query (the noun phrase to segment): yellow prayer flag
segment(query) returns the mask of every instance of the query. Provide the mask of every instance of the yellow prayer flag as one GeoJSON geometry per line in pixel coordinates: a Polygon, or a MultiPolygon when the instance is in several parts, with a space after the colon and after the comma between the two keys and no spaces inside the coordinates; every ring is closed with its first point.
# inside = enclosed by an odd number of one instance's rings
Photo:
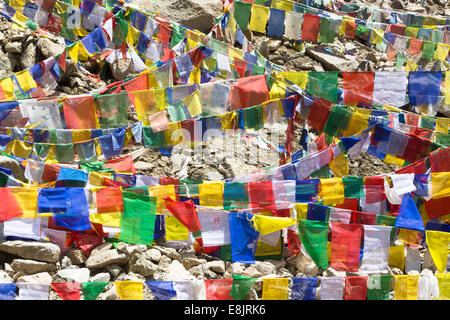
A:
{"type": "Polygon", "coordinates": [[[23,214],[20,218],[37,218],[37,198],[38,192],[37,188],[27,188],[17,187],[15,188],[10,188],[11,191],[22,210],[23,214]]]}
{"type": "Polygon", "coordinates": [[[450,45],[449,45],[439,42],[437,45],[433,58],[437,60],[446,61],[448,55],[450,50],[450,45]]]}
{"type": "Polygon", "coordinates": [[[109,213],[96,213],[90,214],[90,220],[92,223],[96,223],[109,226],[120,228],[121,214],[121,212],[113,212],[109,213]]]}
{"type": "Polygon", "coordinates": [[[228,54],[230,61],[234,61],[234,59],[235,57],[241,59],[243,59],[243,55],[244,55],[242,50],[238,48],[233,47],[229,47],[228,50],[228,54]]]}
{"type": "Polygon", "coordinates": [[[78,59],[82,61],[86,61],[89,60],[89,59],[91,55],[90,55],[85,47],[81,41],[80,42],[78,55],[78,59]]]}
{"type": "Polygon", "coordinates": [[[395,267],[403,271],[404,270],[405,262],[405,246],[403,245],[398,245],[396,246],[391,246],[389,249],[389,266],[391,267],[395,267]]]}
{"type": "Polygon", "coordinates": [[[90,140],[91,138],[91,129],[76,129],[72,130],[72,139],[73,143],[75,143],[90,140]]]}
{"type": "Polygon", "coordinates": [[[352,112],[350,120],[346,129],[342,132],[342,136],[347,137],[360,133],[366,129],[367,129],[368,125],[368,120],[370,116],[366,114],[359,112],[352,112]]]}
{"type": "Polygon", "coordinates": [[[236,117],[236,113],[234,112],[228,112],[228,113],[217,115],[222,125],[222,128],[223,130],[234,129],[234,126],[236,117]]]}
{"type": "Polygon", "coordinates": [[[288,11],[293,11],[294,9],[295,4],[294,1],[288,0],[273,0],[271,3],[271,8],[288,11]]]}
{"type": "Polygon", "coordinates": [[[436,300],[450,300],[450,273],[437,273],[436,276],[438,284],[439,290],[439,298],[436,300]]]}
{"type": "Polygon", "coordinates": [[[296,223],[296,220],[292,218],[257,215],[254,215],[253,219],[255,228],[258,231],[263,235],[266,235],[271,233],[282,229],[292,225],[296,223]]]}
{"type": "Polygon", "coordinates": [[[418,290],[419,275],[395,275],[395,291],[394,300],[417,300],[418,290]]]}
{"type": "Polygon", "coordinates": [[[344,16],[339,30],[339,34],[340,36],[344,34],[346,29],[346,26],[347,22],[355,22],[355,18],[344,16]]]}
{"type": "Polygon", "coordinates": [[[223,208],[223,202],[224,182],[214,182],[212,183],[204,183],[199,185],[199,196],[200,206],[210,207],[215,208],[223,208]]]}
{"type": "Polygon", "coordinates": [[[75,42],[75,44],[71,47],[68,48],[68,53],[75,65],[77,65],[78,60],[79,46],[79,42],[75,42]]]}
{"type": "Polygon", "coordinates": [[[90,172],[89,177],[89,183],[94,186],[103,186],[104,178],[109,178],[111,177],[111,173],[92,172],[90,172]]]}
{"type": "Polygon", "coordinates": [[[140,31],[132,26],[131,24],[128,24],[128,30],[126,38],[126,42],[127,42],[129,46],[135,46],[135,44],[137,44],[140,34],[140,31]]]}
{"type": "Polygon", "coordinates": [[[289,278],[263,278],[262,300],[287,300],[288,296],[288,290],[289,278]]]}
{"type": "Polygon", "coordinates": [[[27,159],[32,151],[33,149],[33,143],[31,143],[23,141],[16,140],[12,140],[8,145],[6,149],[5,152],[9,153],[6,150],[10,150],[10,153],[15,156],[21,158],[27,159]]]}
{"type": "Polygon", "coordinates": [[[166,241],[181,241],[188,240],[189,236],[189,230],[175,217],[171,215],[166,215],[165,218],[165,225],[166,241]]]}
{"type": "Polygon", "coordinates": [[[28,17],[27,17],[20,12],[21,11],[16,11],[13,17],[13,21],[14,20],[20,23],[25,24],[28,19],[28,17]]]}
{"type": "Polygon", "coordinates": [[[190,74],[189,79],[189,83],[194,84],[200,84],[201,82],[201,69],[198,67],[194,67],[193,71],[190,74]]]}
{"type": "Polygon", "coordinates": [[[269,12],[269,8],[261,5],[256,5],[255,3],[252,7],[249,28],[252,31],[258,32],[264,34],[265,34],[266,30],[266,27],[268,19],[269,12]]]}
{"type": "Polygon", "coordinates": [[[392,164],[398,167],[403,167],[405,160],[391,155],[390,154],[386,154],[386,156],[384,160],[384,162],[389,163],[387,164],[392,164]]]}
{"type": "Polygon", "coordinates": [[[426,230],[426,242],[431,254],[433,261],[437,268],[439,272],[443,273],[446,271],[446,267],[448,258],[449,251],[450,237],[450,233],[446,232],[426,230]]]}
{"type": "MultiPolygon", "coordinates": [[[[445,104],[450,105],[450,71],[446,71],[445,76],[445,90],[444,88],[445,96],[445,104]]],[[[447,131],[443,133],[447,133],[448,131],[448,125],[447,127],[447,131]]]]}
{"type": "Polygon", "coordinates": [[[180,122],[175,122],[177,123],[169,123],[169,127],[168,129],[164,131],[165,141],[165,145],[168,146],[172,146],[180,143],[184,140],[184,136],[180,122]]]}
{"type": "Polygon", "coordinates": [[[342,178],[331,178],[327,179],[320,179],[320,190],[319,195],[324,201],[324,205],[331,205],[343,203],[345,199],[344,194],[344,187],[342,178]]]}
{"type": "Polygon", "coordinates": [[[308,203],[295,203],[295,208],[297,215],[297,220],[303,219],[304,220],[308,219],[307,218],[308,207],[308,203]]]}
{"type": "Polygon", "coordinates": [[[153,186],[149,186],[148,191],[149,196],[152,196],[157,198],[156,214],[161,214],[169,212],[166,208],[165,205],[165,200],[161,198],[164,197],[168,197],[175,201],[177,200],[176,196],[175,187],[174,185],[157,185],[153,186]]]}
{"type": "Polygon", "coordinates": [[[399,232],[398,236],[399,240],[406,244],[411,244],[416,245],[420,244],[421,240],[422,240],[422,236],[420,231],[413,230],[401,228],[399,228],[399,232]]]}
{"type": "Polygon", "coordinates": [[[406,64],[405,71],[407,72],[412,71],[416,71],[418,69],[418,65],[412,60],[411,59],[407,59],[406,64]]]}
{"type": "Polygon", "coordinates": [[[279,99],[286,97],[286,85],[279,81],[275,80],[270,91],[270,100],[279,99]]]}
{"type": "Polygon", "coordinates": [[[188,96],[182,99],[182,100],[189,112],[192,118],[193,117],[194,117],[201,114],[202,112],[202,107],[199,90],[196,90],[195,92],[188,96]]]}
{"type": "Polygon", "coordinates": [[[281,235],[278,240],[278,243],[274,246],[272,246],[262,241],[258,240],[256,249],[255,253],[255,257],[256,257],[279,256],[281,251],[281,235]]]}
{"type": "Polygon", "coordinates": [[[141,281],[115,281],[114,283],[118,294],[121,300],[143,300],[143,282],[141,281]]]}
{"type": "Polygon", "coordinates": [[[301,71],[297,72],[280,72],[280,75],[286,79],[300,87],[301,89],[305,90],[308,79],[308,72],[306,71],[301,71]]]}
{"type": "Polygon", "coordinates": [[[450,172],[440,172],[436,173],[432,173],[431,176],[432,191],[433,199],[437,199],[450,196],[450,172]]]}
{"type": "Polygon", "coordinates": [[[382,30],[376,29],[372,29],[372,31],[370,34],[370,43],[377,44],[381,44],[383,41],[384,35],[384,31],[382,30]]]}
{"type": "Polygon", "coordinates": [[[11,76],[8,76],[8,77],[1,80],[0,81],[0,85],[5,95],[6,100],[15,100],[15,98],[13,94],[14,89],[13,85],[13,81],[11,76]]]}
{"type": "Polygon", "coordinates": [[[339,177],[341,178],[347,175],[349,171],[349,168],[347,158],[345,154],[346,153],[341,153],[329,163],[330,169],[333,173],[335,177],[339,177]]]}

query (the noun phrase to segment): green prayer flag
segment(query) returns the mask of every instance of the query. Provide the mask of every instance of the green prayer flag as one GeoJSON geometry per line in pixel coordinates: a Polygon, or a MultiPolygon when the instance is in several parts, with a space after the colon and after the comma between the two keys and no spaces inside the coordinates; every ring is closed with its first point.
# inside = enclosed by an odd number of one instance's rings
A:
{"type": "Polygon", "coordinates": [[[327,250],[328,230],[328,224],[327,222],[308,220],[300,219],[298,224],[299,232],[299,237],[301,241],[309,255],[318,267],[323,270],[327,269],[328,265],[328,254],[327,250]]]}
{"type": "Polygon", "coordinates": [[[434,53],[435,51],[435,47],[436,47],[434,43],[430,41],[423,41],[422,54],[421,58],[428,60],[433,60],[434,53]]]}
{"type": "Polygon", "coordinates": [[[255,106],[243,109],[244,125],[245,129],[250,129],[259,130],[263,128],[264,128],[263,114],[262,107],[261,105],[256,105],[258,106],[255,106]]]}
{"type": "Polygon", "coordinates": [[[33,148],[36,155],[41,158],[44,158],[44,154],[45,155],[49,152],[50,148],[50,145],[46,144],[36,143],[35,142],[33,148]]]}
{"type": "Polygon", "coordinates": [[[421,116],[421,120],[420,125],[422,128],[431,129],[429,130],[434,130],[434,118],[426,116],[421,116]]]}
{"type": "Polygon", "coordinates": [[[344,190],[344,194],[345,198],[359,198],[364,197],[364,178],[360,177],[344,177],[343,180],[344,190]]]}
{"type": "Polygon", "coordinates": [[[67,162],[71,163],[73,162],[74,152],[74,145],[75,144],[72,143],[68,144],[56,144],[55,147],[55,159],[59,162],[67,162]]]}
{"type": "Polygon", "coordinates": [[[177,122],[187,120],[186,111],[185,113],[184,104],[180,101],[171,106],[169,106],[166,110],[168,111],[170,118],[171,122],[177,122]]]}
{"type": "Polygon", "coordinates": [[[230,294],[233,298],[235,300],[245,300],[246,297],[249,291],[254,284],[257,279],[257,278],[248,277],[235,274],[233,274],[233,279],[232,288],[230,294]]]}
{"type": "Polygon", "coordinates": [[[98,109],[100,114],[99,120],[102,129],[109,128],[113,128],[124,127],[128,126],[128,121],[127,108],[131,103],[128,97],[128,92],[123,92],[123,93],[104,95],[99,96],[95,98],[98,105],[98,109]]]}
{"type": "Polygon", "coordinates": [[[231,245],[225,245],[220,247],[220,256],[221,260],[226,261],[232,261],[231,249],[231,245]]]}
{"type": "Polygon", "coordinates": [[[152,245],[154,236],[154,229],[156,217],[156,198],[151,196],[125,191],[122,193],[123,203],[123,211],[121,215],[120,232],[119,240],[124,242],[141,244],[152,245]]]}
{"type": "Polygon", "coordinates": [[[234,4],[234,17],[236,22],[242,31],[248,30],[248,26],[250,18],[252,5],[248,3],[240,2],[236,1],[234,4]]]}
{"type": "Polygon", "coordinates": [[[351,112],[344,106],[339,105],[335,105],[331,107],[330,113],[324,126],[323,131],[330,136],[334,137],[338,136],[338,129],[341,129],[341,131],[345,131],[347,128],[349,123],[352,116],[352,112],[351,112]]]}
{"type": "Polygon", "coordinates": [[[315,171],[311,173],[310,177],[314,179],[323,178],[331,178],[332,176],[330,170],[330,168],[328,164],[326,164],[318,170],[315,171]]]}
{"type": "Polygon", "coordinates": [[[98,296],[103,290],[108,283],[109,282],[84,282],[86,283],[82,283],[82,289],[84,297],[84,300],[95,300],[98,296]]]}
{"type": "Polygon", "coordinates": [[[182,40],[183,40],[186,28],[178,24],[174,23],[172,24],[173,28],[173,31],[171,41],[171,48],[172,48],[182,40]]]}
{"type": "Polygon", "coordinates": [[[0,187],[6,187],[9,179],[9,176],[6,174],[2,172],[0,172],[0,187]]]}
{"type": "Polygon", "coordinates": [[[333,103],[337,103],[337,96],[338,76],[338,72],[308,72],[308,79],[306,91],[313,95],[321,97],[333,103]]]}
{"type": "Polygon", "coordinates": [[[322,16],[319,28],[319,42],[329,43],[333,43],[334,42],[335,34],[333,30],[331,28],[331,20],[323,17],[322,16]]]}
{"type": "Polygon", "coordinates": [[[153,132],[151,127],[143,127],[143,145],[147,148],[157,148],[164,147],[165,143],[165,138],[164,131],[154,132],[153,132]]]}
{"type": "Polygon", "coordinates": [[[95,172],[115,172],[115,170],[111,168],[106,167],[102,166],[107,162],[97,161],[80,161],[79,163],[82,170],[90,172],[94,171],[95,172]]]}
{"type": "Polygon", "coordinates": [[[370,29],[368,27],[361,25],[358,24],[355,32],[355,35],[358,36],[365,33],[368,33],[370,29]]]}
{"type": "Polygon", "coordinates": [[[392,275],[369,275],[367,282],[367,300],[389,300],[389,291],[390,293],[392,275]]]}
{"type": "Polygon", "coordinates": [[[405,65],[406,59],[406,54],[403,52],[402,51],[398,51],[397,53],[396,68],[397,71],[401,71],[403,68],[404,63],[405,65]]]}
{"type": "Polygon", "coordinates": [[[450,134],[443,133],[439,132],[435,132],[435,135],[436,143],[443,145],[443,146],[448,147],[450,146],[450,134]]]}

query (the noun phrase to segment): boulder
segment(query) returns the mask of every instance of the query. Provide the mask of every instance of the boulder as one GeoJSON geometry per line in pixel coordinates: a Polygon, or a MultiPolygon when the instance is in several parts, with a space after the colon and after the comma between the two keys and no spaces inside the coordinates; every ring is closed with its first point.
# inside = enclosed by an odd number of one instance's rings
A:
{"type": "Polygon", "coordinates": [[[257,261],[255,265],[256,269],[260,272],[262,276],[265,276],[271,274],[275,274],[276,272],[276,268],[272,263],[263,261],[257,261]]]}
{"type": "Polygon", "coordinates": [[[38,283],[46,283],[50,284],[52,282],[52,278],[50,274],[46,272],[42,272],[35,274],[26,276],[22,276],[17,279],[17,282],[38,283]]]}
{"type": "Polygon", "coordinates": [[[57,269],[55,264],[38,261],[22,259],[14,259],[11,264],[12,269],[16,272],[20,271],[28,275],[34,274],[42,272],[55,272],[57,269]]]}
{"type": "Polygon", "coordinates": [[[225,262],[223,261],[210,261],[205,264],[205,268],[216,273],[220,274],[224,274],[225,272],[225,262]]]}
{"type": "Polygon", "coordinates": [[[189,270],[190,269],[193,267],[206,263],[206,261],[205,259],[201,259],[189,257],[188,258],[184,258],[182,261],[184,267],[189,270]]]}
{"type": "Polygon", "coordinates": [[[39,38],[39,39],[36,43],[37,48],[38,48],[45,58],[47,58],[60,54],[64,51],[65,47],[64,46],[54,42],[47,38],[39,38]]]}
{"type": "Polygon", "coordinates": [[[112,62],[107,62],[111,72],[114,79],[119,81],[127,78],[134,74],[134,66],[131,59],[124,60],[123,57],[112,62]]]}
{"type": "Polygon", "coordinates": [[[152,261],[157,263],[160,261],[161,257],[161,253],[159,250],[155,249],[152,248],[152,249],[147,250],[144,255],[145,258],[152,261]]]}
{"type": "Polygon", "coordinates": [[[140,257],[130,265],[130,270],[131,272],[139,274],[145,277],[151,276],[152,275],[158,270],[158,266],[152,262],[142,257],[140,257]]]}
{"type": "Polygon", "coordinates": [[[17,240],[12,240],[8,241],[4,241],[0,243],[0,251],[6,252],[27,259],[42,261],[47,262],[55,262],[59,260],[61,251],[59,247],[55,244],[48,242],[27,241],[17,240]]]}
{"type": "Polygon", "coordinates": [[[22,43],[20,42],[8,42],[10,43],[6,44],[5,49],[7,52],[16,53],[21,53],[22,51],[22,43]]]}
{"type": "Polygon", "coordinates": [[[70,260],[73,265],[78,265],[86,262],[87,258],[85,253],[84,251],[79,249],[73,248],[67,254],[67,256],[70,260]]]}
{"type": "Polygon", "coordinates": [[[90,270],[86,268],[81,268],[79,269],[66,269],[58,271],[56,275],[61,278],[66,280],[68,282],[73,282],[80,283],[89,282],[90,272],[90,270]]]}
{"type": "Polygon", "coordinates": [[[86,267],[92,269],[103,268],[109,265],[114,264],[125,264],[128,260],[127,255],[123,253],[119,253],[116,249],[111,249],[113,250],[102,251],[94,255],[92,253],[86,261],[86,267]]]}
{"type": "Polygon", "coordinates": [[[180,263],[182,260],[180,254],[175,250],[177,249],[167,247],[157,246],[152,247],[160,251],[162,255],[164,255],[173,260],[178,260],[180,263]]]}
{"type": "Polygon", "coordinates": [[[206,34],[210,32],[215,23],[215,18],[223,14],[223,4],[221,0],[160,0],[155,2],[144,0],[133,0],[137,5],[147,9],[161,13],[161,15],[192,29],[196,29],[206,34]]]}
{"type": "Polygon", "coordinates": [[[105,272],[100,272],[102,273],[99,273],[90,277],[89,282],[109,282],[111,279],[111,275],[109,273],[105,272]]]}
{"type": "Polygon", "coordinates": [[[310,47],[306,48],[305,53],[315,60],[321,63],[327,71],[353,71],[358,67],[358,63],[355,61],[348,60],[335,55],[333,55],[325,51],[319,46],[317,47],[310,47]]]}

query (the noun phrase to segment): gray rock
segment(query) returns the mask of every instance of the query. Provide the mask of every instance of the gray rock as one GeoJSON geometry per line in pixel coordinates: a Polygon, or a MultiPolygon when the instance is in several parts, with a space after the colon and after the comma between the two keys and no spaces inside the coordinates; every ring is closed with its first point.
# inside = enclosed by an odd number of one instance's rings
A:
{"type": "Polygon", "coordinates": [[[330,277],[337,276],[344,277],[346,276],[346,272],[344,271],[338,271],[330,267],[323,272],[322,276],[326,277],[330,277]]]}
{"type": "Polygon", "coordinates": [[[119,275],[122,270],[122,268],[117,264],[111,264],[106,267],[106,269],[111,275],[113,279],[116,279],[119,275]]]}
{"type": "Polygon", "coordinates": [[[216,273],[223,274],[225,273],[225,262],[223,261],[217,260],[219,261],[213,261],[207,262],[204,267],[216,273]]]}
{"type": "Polygon", "coordinates": [[[153,170],[154,166],[154,164],[142,161],[137,161],[134,165],[136,169],[137,170],[144,171],[148,171],[153,170]]]}
{"type": "Polygon", "coordinates": [[[13,240],[9,241],[4,241],[0,243],[0,251],[6,252],[27,259],[42,261],[47,262],[55,262],[59,260],[60,254],[60,249],[57,245],[50,242],[24,241],[20,240],[13,240]]]}
{"type": "Polygon", "coordinates": [[[170,281],[185,280],[191,280],[195,278],[189,271],[185,269],[181,263],[177,260],[173,260],[171,263],[164,272],[158,272],[154,274],[155,281],[158,277],[159,279],[160,280],[170,281]]]}
{"type": "Polygon", "coordinates": [[[67,256],[64,256],[61,260],[61,262],[59,264],[59,268],[62,269],[66,269],[72,267],[72,263],[71,259],[67,256]]]}
{"type": "Polygon", "coordinates": [[[131,264],[130,269],[131,272],[139,274],[145,277],[151,276],[152,275],[158,270],[158,266],[152,262],[142,257],[139,257],[135,262],[131,264]]]}
{"type": "Polygon", "coordinates": [[[107,62],[108,65],[114,79],[119,81],[129,77],[134,74],[134,66],[131,59],[123,60],[125,59],[117,59],[111,63],[107,62]]]}
{"type": "Polygon", "coordinates": [[[12,283],[14,281],[10,274],[4,270],[0,270],[0,283],[12,283]]]}
{"type": "Polygon", "coordinates": [[[96,255],[98,253],[109,250],[113,248],[113,244],[109,242],[105,242],[97,246],[93,249],[91,251],[90,256],[96,255]]]}
{"type": "MultiPolygon", "coordinates": [[[[6,55],[2,54],[0,57],[0,77],[3,77],[7,75],[12,72],[13,67],[12,69],[11,63],[9,59],[6,55]]],[[[10,163],[14,163],[16,162],[12,159],[9,159],[8,157],[10,163]]],[[[8,158],[3,156],[2,156],[1,158],[8,158]]],[[[21,172],[22,177],[23,176],[23,172],[21,172]]]]}
{"type": "Polygon", "coordinates": [[[192,29],[196,29],[206,34],[210,32],[215,23],[215,18],[223,14],[223,2],[219,0],[162,0],[155,2],[151,2],[144,0],[136,0],[135,3],[142,7],[150,10],[159,12],[164,16],[192,29]]]}
{"type": "Polygon", "coordinates": [[[180,263],[181,261],[181,257],[179,253],[173,248],[158,246],[154,246],[153,248],[158,250],[162,253],[161,254],[166,256],[173,260],[178,260],[180,263]]]}
{"type": "Polygon", "coordinates": [[[113,250],[102,251],[94,255],[91,254],[89,258],[86,261],[86,267],[91,269],[102,268],[112,264],[124,264],[128,261],[127,259],[127,255],[123,253],[119,253],[116,249],[111,249],[113,250]]]}
{"type": "Polygon", "coordinates": [[[200,265],[195,266],[189,269],[188,271],[195,277],[200,280],[206,279],[205,278],[205,272],[204,267],[201,263],[200,265]]]}
{"type": "Polygon", "coordinates": [[[28,68],[36,64],[36,45],[32,42],[30,42],[25,48],[24,52],[23,53],[21,61],[22,65],[24,68],[28,68]]]}
{"type": "Polygon", "coordinates": [[[38,283],[49,283],[49,285],[52,281],[52,277],[49,273],[45,272],[41,272],[41,273],[34,274],[32,275],[22,276],[17,279],[17,282],[38,283]]]}
{"type": "Polygon", "coordinates": [[[85,263],[87,259],[86,255],[84,251],[76,248],[73,248],[68,252],[66,256],[69,258],[72,264],[77,265],[85,263]]]}
{"type": "Polygon", "coordinates": [[[305,49],[305,53],[314,59],[322,64],[326,70],[331,71],[351,71],[356,70],[357,66],[357,62],[345,59],[328,53],[322,50],[321,47],[309,47],[305,49]]]}
{"type": "Polygon", "coordinates": [[[39,39],[36,44],[37,47],[41,52],[45,58],[47,58],[60,54],[64,51],[65,47],[59,44],[54,42],[47,38],[39,38],[39,39]]]}
{"type": "Polygon", "coordinates": [[[21,53],[22,51],[22,43],[20,42],[8,42],[10,43],[6,44],[5,49],[7,52],[16,53],[21,53]]]}
{"type": "Polygon", "coordinates": [[[129,255],[137,253],[142,253],[146,251],[148,246],[139,244],[138,245],[125,243],[126,242],[119,242],[117,245],[117,250],[120,252],[122,252],[129,255]]]}
{"type": "Polygon", "coordinates": [[[182,261],[184,267],[189,270],[190,269],[193,267],[200,265],[201,265],[207,262],[205,259],[192,258],[190,257],[188,258],[184,258],[182,261]]]}
{"type": "Polygon", "coordinates": [[[289,266],[294,266],[298,271],[303,273],[306,275],[311,276],[315,276],[318,274],[319,270],[317,266],[312,259],[309,258],[301,254],[297,255],[295,255],[287,258],[286,261],[286,265],[289,266]]]}
{"type": "Polygon", "coordinates": [[[110,273],[104,272],[100,272],[102,273],[99,273],[90,277],[89,282],[109,282],[111,280],[111,276],[110,273]]]}
{"type": "Polygon", "coordinates": [[[120,300],[120,298],[118,294],[115,286],[114,285],[108,290],[100,294],[97,299],[100,300],[120,300]]]}
{"type": "Polygon", "coordinates": [[[239,275],[247,276],[245,277],[251,277],[258,278],[262,276],[261,272],[254,266],[251,266],[247,268],[239,275]]]}
{"type": "Polygon", "coordinates": [[[151,248],[152,249],[147,250],[144,255],[145,258],[152,261],[157,263],[160,261],[161,257],[161,253],[159,250],[151,248]]]}
{"type": "Polygon", "coordinates": [[[274,265],[272,263],[263,261],[257,261],[255,264],[255,268],[260,272],[262,276],[266,276],[267,275],[276,273],[276,269],[274,265]]]}
{"type": "Polygon", "coordinates": [[[89,269],[85,268],[81,268],[79,269],[67,269],[61,270],[57,272],[57,276],[61,278],[66,280],[68,282],[84,283],[89,281],[90,271],[89,269]]]}
{"type": "Polygon", "coordinates": [[[36,274],[36,273],[45,272],[55,272],[57,269],[55,264],[31,260],[21,259],[14,259],[11,264],[12,269],[17,272],[21,271],[22,272],[27,275],[36,274]]]}
{"type": "Polygon", "coordinates": [[[159,269],[162,270],[166,270],[168,268],[172,261],[170,258],[164,255],[162,255],[158,264],[159,269]]]}

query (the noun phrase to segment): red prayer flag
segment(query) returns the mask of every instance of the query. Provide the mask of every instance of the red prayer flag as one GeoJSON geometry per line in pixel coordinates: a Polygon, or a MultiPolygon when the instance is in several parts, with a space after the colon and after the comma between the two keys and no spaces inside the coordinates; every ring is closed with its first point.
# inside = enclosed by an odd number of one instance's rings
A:
{"type": "Polygon", "coordinates": [[[173,200],[169,197],[164,197],[165,201],[165,206],[189,231],[193,233],[197,232],[201,230],[201,228],[197,213],[194,202],[190,200],[182,202],[173,200]]]}
{"type": "MultiPolygon", "coordinates": [[[[429,156],[431,171],[432,172],[434,173],[439,172],[446,172],[450,171],[450,147],[446,147],[448,148],[439,151],[430,155],[429,156]]],[[[425,161],[425,159],[422,160],[425,161]]]]}
{"type": "Polygon", "coordinates": [[[356,33],[357,25],[355,22],[350,21],[346,21],[345,28],[345,36],[349,38],[354,38],[356,33]]]}
{"type": "Polygon", "coordinates": [[[325,134],[324,132],[319,135],[319,136],[314,142],[316,145],[318,151],[322,151],[323,150],[327,147],[325,139],[325,134]]]}
{"type": "MultiPolygon", "coordinates": [[[[400,174],[413,173],[418,174],[422,173],[426,173],[428,169],[426,163],[426,159],[424,158],[421,159],[409,165],[399,169],[395,171],[396,174],[400,174]]],[[[444,170],[447,171],[449,170],[444,170]]],[[[431,171],[434,172],[436,171],[431,171]]]]}
{"type": "Polygon", "coordinates": [[[317,38],[319,33],[320,21],[321,18],[318,16],[307,14],[305,14],[303,23],[301,39],[303,41],[317,42],[317,38]]]}
{"type": "Polygon", "coordinates": [[[388,24],[386,31],[386,32],[390,32],[399,35],[404,35],[404,32],[406,27],[405,25],[397,24],[388,24]]]}
{"type": "Polygon", "coordinates": [[[158,38],[159,42],[166,44],[169,44],[170,40],[171,33],[171,29],[165,25],[163,24],[159,24],[159,31],[158,38]]]}
{"type": "MultiPolygon", "coordinates": [[[[148,74],[145,73],[123,84],[126,91],[129,92],[137,91],[148,90],[149,88],[148,74]]],[[[131,100],[131,96],[130,94],[130,98],[131,100]]]]}
{"type": "Polygon", "coordinates": [[[236,84],[232,83],[231,86],[230,98],[231,102],[231,109],[234,110],[258,105],[265,101],[269,100],[269,91],[268,89],[265,75],[259,75],[255,76],[251,76],[237,79],[236,84]]]}
{"type": "Polygon", "coordinates": [[[354,272],[358,271],[360,253],[361,233],[362,226],[358,224],[349,224],[332,222],[331,225],[332,234],[331,249],[331,267],[336,270],[343,271],[354,272]]]}
{"type": "Polygon", "coordinates": [[[398,52],[398,51],[394,46],[389,43],[388,42],[387,55],[387,61],[392,62],[393,62],[398,52]]]}
{"type": "Polygon", "coordinates": [[[367,282],[368,276],[349,276],[345,277],[345,287],[344,300],[366,300],[367,294],[367,282]]]}
{"type": "Polygon", "coordinates": [[[110,168],[115,170],[117,172],[124,172],[131,173],[135,174],[136,172],[136,168],[135,170],[133,159],[131,154],[115,159],[107,161],[104,165],[104,167],[110,168]]]}
{"type": "Polygon", "coordinates": [[[103,243],[103,238],[100,236],[96,234],[91,234],[78,232],[74,232],[69,236],[71,236],[75,243],[77,247],[81,249],[86,255],[88,258],[89,256],[91,251],[97,246],[103,243]]]}
{"type": "Polygon", "coordinates": [[[54,291],[64,300],[80,300],[80,296],[81,284],[79,283],[51,283],[51,286],[54,291]]]}
{"type": "Polygon", "coordinates": [[[247,66],[247,61],[240,59],[236,57],[234,57],[234,62],[235,68],[240,77],[245,77],[245,73],[247,66]]]}
{"type": "Polygon", "coordinates": [[[60,166],[56,165],[49,164],[45,164],[42,176],[42,181],[45,182],[51,182],[56,181],[60,171],[60,166]]]}
{"type": "Polygon", "coordinates": [[[351,217],[350,222],[354,224],[374,225],[376,224],[377,216],[377,214],[373,213],[369,213],[356,211],[352,211],[351,213],[351,217]]]}
{"type": "Polygon", "coordinates": [[[425,201],[425,205],[426,211],[427,214],[429,219],[437,218],[445,215],[450,214],[450,207],[449,205],[450,201],[450,197],[445,197],[437,199],[432,199],[428,201],[425,201]]]}
{"type": "Polygon", "coordinates": [[[66,50],[64,50],[60,55],[58,59],[58,63],[60,68],[64,71],[65,71],[66,67],[66,50]]]}
{"type": "Polygon", "coordinates": [[[411,38],[410,44],[408,49],[407,53],[411,55],[418,56],[421,52],[423,41],[415,38],[411,38]]]}
{"type": "Polygon", "coordinates": [[[366,203],[371,204],[371,203],[375,203],[383,200],[387,198],[384,192],[384,177],[365,177],[364,179],[364,183],[366,199],[366,203]]]}
{"type": "Polygon", "coordinates": [[[429,147],[431,143],[431,142],[420,138],[414,135],[410,134],[407,134],[410,138],[407,145],[402,157],[404,160],[412,163],[420,159],[425,157],[428,153],[429,147]]]}
{"type": "Polygon", "coordinates": [[[315,100],[313,104],[310,106],[310,110],[307,119],[310,126],[319,131],[322,131],[323,127],[325,124],[328,118],[331,108],[331,102],[330,102],[320,98],[315,100]]]}
{"type": "Polygon", "coordinates": [[[2,204],[0,207],[0,222],[3,222],[16,217],[20,216],[24,213],[23,212],[19,204],[14,196],[14,195],[8,187],[4,187],[0,188],[0,197],[2,200],[2,204]]]}
{"type": "Polygon", "coordinates": [[[130,187],[131,185],[117,181],[104,177],[103,180],[103,186],[116,187],[130,187]]]}
{"type": "Polygon", "coordinates": [[[287,229],[287,237],[289,253],[291,255],[296,255],[300,253],[300,249],[301,243],[299,237],[298,232],[295,231],[290,229],[287,229]]]}
{"type": "Polygon", "coordinates": [[[80,96],[64,99],[63,104],[64,116],[67,129],[96,129],[97,127],[95,112],[94,95],[86,95],[84,96],[80,96]]]}
{"type": "Polygon", "coordinates": [[[266,207],[267,205],[272,206],[274,210],[275,208],[272,181],[263,181],[259,182],[248,182],[248,191],[251,207],[266,207]]]}
{"type": "Polygon", "coordinates": [[[203,60],[204,56],[200,48],[201,47],[197,47],[196,49],[189,51],[189,55],[192,62],[195,67],[197,67],[202,60],[203,60]]]}
{"type": "Polygon", "coordinates": [[[232,277],[228,279],[218,279],[204,280],[206,289],[206,300],[233,300],[233,297],[231,296],[231,292],[233,281],[232,277]]]}
{"type": "Polygon", "coordinates": [[[346,198],[343,203],[335,205],[338,208],[357,211],[356,210],[358,209],[358,198],[346,198]]]}
{"type": "Polygon", "coordinates": [[[123,212],[123,201],[122,192],[120,187],[108,187],[99,189],[96,193],[97,209],[97,213],[102,213],[123,212]]]}
{"type": "Polygon", "coordinates": [[[344,104],[349,105],[362,105],[371,106],[372,104],[374,84],[374,72],[368,71],[370,72],[342,72],[343,78],[344,100],[344,104]]]}

